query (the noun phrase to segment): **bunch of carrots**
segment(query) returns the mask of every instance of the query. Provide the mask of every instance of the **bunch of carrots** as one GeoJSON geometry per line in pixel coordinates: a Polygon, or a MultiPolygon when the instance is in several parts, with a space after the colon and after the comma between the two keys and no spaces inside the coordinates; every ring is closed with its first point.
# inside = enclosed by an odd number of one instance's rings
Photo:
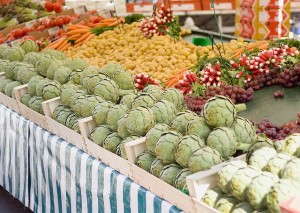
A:
{"type": "Polygon", "coordinates": [[[269,42],[265,40],[261,40],[263,41],[258,41],[250,43],[247,46],[239,48],[227,53],[227,58],[240,58],[246,50],[247,51],[252,51],[256,49],[256,48],[260,50],[266,50],[269,46],[269,42]]]}
{"type": "Polygon", "coordinates": [[[185,68],[180,70],[177,73],[171,76],[168,79],[165,83],[166,87],[169,88],[174,87],[178,82],[180,80],[184,79],[185,73],[188,70],[185,68]]]}
{"type": "MultiPolygon", "coordinates": [[[[53,42],[44,49],[54,49],[62,51],[66,50],[73,45],[76,47],[81,46],[85,44],[97,35],[93,34],[90,27],[84,25],[78,24],[77,25],[69,24],[66,29],[66,33],[59,39],[53,42]]],[[[96,27],[111,27],[116,26],[120,23],[126,21],[122,18],[111,18],[109,19],[105,19],[98,23],[96,27]]]]}

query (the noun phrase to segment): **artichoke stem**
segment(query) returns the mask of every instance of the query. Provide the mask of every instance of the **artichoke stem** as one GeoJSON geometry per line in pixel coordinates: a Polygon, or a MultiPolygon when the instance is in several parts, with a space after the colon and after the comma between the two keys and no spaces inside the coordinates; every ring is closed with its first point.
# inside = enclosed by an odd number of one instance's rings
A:
{"type": "Polygon", "coordinates": [[[237,150],[240,150],[244,152],[248,151],[248,150],[251,145],[251,144],[240,143],[238,147],[237,146],[237,150]]]}
{"type": "Polygon", "coordinates": [[[246,104],[236,104],[235,107],[237,112],[240,112],[246,110],[246,104]]]}

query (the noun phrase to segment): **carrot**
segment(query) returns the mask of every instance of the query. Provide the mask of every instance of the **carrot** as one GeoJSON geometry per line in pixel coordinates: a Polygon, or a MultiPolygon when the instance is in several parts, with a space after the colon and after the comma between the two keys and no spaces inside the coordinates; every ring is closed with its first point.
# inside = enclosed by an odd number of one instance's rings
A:
{"type": "Polygon", "coordinates": [[[61,50],[62,46],[63,48],[64,46],[65,45],[69,42],[66,40],[60,45],[58,45],[60,46],[55,49],[60,50],[61,50]]]}
{"type": "Polygon", "coordinates": [[[85,44],[90,40],[96,36],[93,34],[92,34],[90,35],[84,40],[83,44],[85,44]]]}
{"type": "Polygon", "coordinates": [[[93,26],[98,27],[105,27],[109,25],[106,23],[98,23],[93,26]]]}
{"type": "Polygon", "coordinates": [[[76,43],[78,43],[85,40],[85,39],[91,35],[91,32],[86,32],[86,33],[82,35],[79,39],[76,40],[76,43]]]}
{"type": "Polygon", "coordinates": [[[80,33],[83,34],[90,31],[88,30],[90,29],[76,29],[78,30],[74,30],[67,32],[67,35],[72,35],[80,33]]]}
{"type": "Polygon", "coordinates": [[[68,25],[68,27],[79,29],[89,29],[89,27],[87,26],[81,25],[77,24],[79,25],[68,25]]]}
{"type": "Polygon", "coordinates": [[[81,34],[77,34],[73,35],[67,38],[70,40],[75,40],[81,37],[81,34]]]}
{"type": "Polygon", "coordinates": [[[105,19],[100,22],[101,23],[112,23],[116,21],[116,19],[112,18],[110,19],[105,19]]]}
{"type": "Polygon", "coordinates": [[[116,26],[120,23],[118,21],[114,21],[116,22],[113,22],[107,25],[108,26],[116,26]]]}
{"type": "Polygon", "coordinates": [[[179,79],[175,78],[171,80],[167,85],[168,88],[172,87],[172,86],[178,82],[178,80],[179,79]]]}
{"type": "Polygon", "coordinates": [[[56,43],[52,46],[50,47],[53,49],[57,49],[60,45],[66,41],[66,38],[64,37],[56,41],[56,43]]]}
{"type": "Polygon", "coordinates": [[[81,42],[75,44],[74,47],[78,47],[82,45],[84,42],[85,41],[81,41],[81,42]]]}
{"type": "Polygon", "coordinates": [[[71,45],[72,44],[68,43],[66,45],[62,47],[60,51],[64,51],[70,47],[71,45]]]}

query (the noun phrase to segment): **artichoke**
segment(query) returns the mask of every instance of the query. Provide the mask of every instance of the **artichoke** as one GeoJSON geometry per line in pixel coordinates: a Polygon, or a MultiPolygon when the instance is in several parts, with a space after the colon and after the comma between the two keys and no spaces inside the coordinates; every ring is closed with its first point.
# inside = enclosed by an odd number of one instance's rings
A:
{"type": "Polygon", "coordinates": [[[106,123],[107,114],[108,112],[114,105],[112,102],[106,101],[102,101],[96,105],[93,110],[92,116],[94,121],[95,121],[97,125],[102,125],[106,123]]]}
{"type": "Polygon", "coordinates": [[[300,182],[300,159],[298,158],[293,158],[286,163],[281,172],[281,178],[288,179],[300,182]]]}
{"type": "Polygon", "coordinates": [[[206,170],[211,168],[211,167],[220,163],[223,161],[222,157],[218,151],[207,146],[204,147],[194,152],[189,161],[189,168],[192,173],[197,173],[195,172],[206,170]]]}
{"type": "Polygon", "coordinates": [[[223,96],[218,95],[214,97],[209,99],[205,104],[202,111],[204,117],[208,125],[212,127],[230,127],[233,123],[237,116],[237,112],[242,110],[246,108],[245,104],[238,105],[234,105],[234,104],[230,99],[223,96]]]}
{"type": "Polygon", "coordinates": [[[79,96],[75,102],[74,106],[72,108],[73,112],[74,111],[77,116],[81,116],[81,112],[82,106],[85,101],[85,100],[87,97],[87,95],[81,95],[83,96],[79,96]]]}
{"type": "Polygon", "coordinates": [[[47,49],[43,51],[43,54],[48,56],[52,56],[54,58],[58,60],[63,60],[67,59],[67,57],[64,52],[59,51],[57,50],[51,49],[47,49]]]}
{"type": "Polygon", "coordinates": [[[124,71],[125,70],[121,70],[118,72],[114,72],[112,78],[119,86],[121,89],[125,90],[129,90],[134,88],[134,79],[130,72],[124,71]]]}
{"type": "Polygon", "coordinates": [[[291,155],[295,155],[297,151],[297,150],[300,146],[300,133],[295,133],[289,136],[284,140],[280,150],[281,152],[285,152],[291,155]]]}
{"type": "Polygon", "coordinates": [[[152,128],[150,129],[146,135],[146,141],[145,141],[147,148],[151,153],[155,154],[155,150],[156,144],[160,137],[161,137],[162,133],[168,130],[169,130],[169,126],[168,126],[164,124],[157,124],[152,128]]]}
{"type": "Polygon", "coordinates": [[[256,142],[255,142],[252,144],[250,146],[247,152],[246,157],[247,163],[249,160],[249,159],[253,152],[262,147],[266,147],[275,148],[273,141],[265,137],[258,136],[256,142]]]}
{"type": "Polygon", "coordinates": [[[245,201],[246,199],[246,190],[249,185],[253,179],[254,178],[261,174],[261,172],[257,167],[249,166],[247,167],[238,169],[231,179],[230,183],[232,195],[236,198],[241,201],[245,201]]]}
{"type": "Polygon", "coordinates": [[[150,151],[145,151],[138,155],[137,159],[136,160],[136,165],[148,172],[150,172],[150,169],[151,165],[156,158],[156,157],[149,152],[150,151]]]}
{"type": "Polygon", "coordinates": [[[82,117],[87,117],[92,116],[94,108],[94,107],[102,101],[105,101],[99,96],[87,96],[83,102],[81,106],[81,111],[80,113],[82,117]]]}
{"type": "Polygon", "coordinates": [[[43,101],[42,97],[33,96],[29,101],[28,103],[28,107],[41,114],[44,114],[43,111],[42,107],[42,103],[44,100],[43,101]]]}
{"type": "Polygon", "coordinates": [[[117,122],[117,132],[119,136],[123,139],[124,139],[130,136],[130,134],[127,129],[127,126],[126,126],[128,114],[124,114],[126,115],[121,116],[119,120],[117,122]]]}
{"type": "Polygon", "coordinates": [[[106,125],[102,125],[98,127],[97,127],[91,131],[90,138],[93,142],[100,146],[103,146],[103,144],[108,135],[112,133],[112,130],[106,125]]]}
{"type": "Polygon", "coordinates": [[[253,152],[249,159],[248,164],[254,166],[258,167],[259,169],[264,170],[265,167],[271,158],[273,158],[277,153],[275,149],[267,147],[263,147],[253,152]]]}
{"type": "Polygon", "coordinates": [[[166,100],[172,103],[176,106],[177,109],[180,109],[182,106],[184,102],[184,98],[183,94],[180,90],[173,88],[168,88],[170,89],[166,89],[163,93],[161,97],[161,100],[166,100]]]}
{"type": "Polygon", "coordinates": [[[70,101],[70,97],[75,93],[76,93],[76,91],[80,89],[80,86],[79,86],[72,84],[65,84],[61,86],[60,101],[61,99],[61,101],[64,106],[69,106],[70,101]]]}
{"type": "Polygon", "coordinates": [[[187,188],[186,181],[186,177],[192,174],[188,168],[185,168],[180,171],[176,177],[174,185],[176,188],[182,191],[186,190],[187,188]]]}
{"type": "Polygon", "coordinates": [[[176,162],[181,166],[184,168],[187,168],[188,166],[189,160],[193,153],[201,148],[205,146],[205,144],[204,140],[196,135],[186,135],[188,136],[184,136],[178,143],[176,147],[175,158],[176,162]]]}
{"type": "MultiPolygon", "coordinates": [[[[106,123],[112,130],[117,131],[117,125],[118,121],[121,117],[127,113],[128,113],[129,110],[126,105],[114,105],[107,113],[106,119],[106,123]]],[[[129,115],[128,116],[129,118],[129,115]]]]}
{"type": "Polygon", "coordinates": [[[5,89],[7,85],[8,84],[12,82],[12,80],[10,79],[0,79],[0,92],[5,93],[5,89]]]}
{"type": "Polygon", "coordinates": [[[217,150],[221,155],[224,159],[229,159],[236,151],[237,143],[235,134],[232,130],[232,129],[225,127],[217,127],[219,128],[215,128],[209,135],[206,142],[207,142],[207,145],[217,150]]]}
{"type": "Polygon", "coordinates": [[[111,132],[113,133],[109,133],[106,137],[103,143],[103,148],[104,148],[110,151],[111,152],[116,153],[117,149],[117,148],[122,141],[122,138],[115,132],[111,132]]]}
{"type": "Polygon", "coordinates": [[[105,99],[105,100],[110,101],[116,104],[119,99],[119,89],[117,84],[113,80],[107,79],[106,78],[99,81],[94,89],[94,95],[98,95],[105,99]]]}
{"type": "Polygon", "coordinates": [[[256,139],[256,132],[255,128],[249,120],[245,118],[237,116],[231,127],[231,128],[234,132],[236,136],[237,140],[239,144],[239,149],[248,149],[250,144],[252,144],[256,139]]]}
{"type": "Polygon", "coordinates": [[[175,118],[177,113],[177,111],[176,106],[172,103],[168,101],[164,100],[161,100],[153,105],[152,108],[151,108],[154,114],[156,119],[156,123],[161,123],[169,125],[175,118]]]}
{"type": "Polygon", "coordinates": [[[224,196],[219,200],[218,200],[215,206],[215,208],[219,211],[223,213],[231,213],[234,209],[239,203],[239,201],[233,197],[231,196],[224,196]]]}
{"type": "Polygon", "coordinates": [[[219,170],[217,177],[217,182],[218,186],[224,193],[229,194],[231,193],[231,189],[230,182],[233,176],[240,168],[244,168],[247,167],[247,166],[246,162],[239,160],[233,160],[229,162],[223,167],[223,168],[219,170]]]}
{"type": "Polygon", "coordinates": [[[80,77],[80,82],[83,86],[83,81],[88,75],[97,74],[101,73],[101,69],[97,66],[87,66],[89,67],[84,68],[80,77]]]}
{"type": "Polygon", "coordinates": [[[248,187],[247,187],[246,191],[247,197],[251,205],[257,210],[263,209],[267,207],[267,200],[266,198],[272,186],[279,181],[279,179],[277,175],[267,172],[262,172],[261,174],[253,179],[248,187]]]}
{"type": "Polygon", "coordinates": [[[151,84],[147,86],[143,89],[143,92],[149,93],[153,95],[155,96],[153,97],[155,97],[157,101],[161,100],[162,95],[163,91],[161,87],[157,85],[153,85],[151,84]]]}
{"type": "Polygon", "coordinates": [[[162,164],[164,163],[158,158],[156,158],[152,163],[150,167],[150,173],[155,176],[158,177],[159,177],[159,175],[161,172],[164,166],[165,168],[166,164],[162,164]]]}
{"type": "MultiPolygon", "coordinates": [[[[33,97],[28,93],[26,93],[22,96],[21,100],[21,104],[22,103],[27,106],[28,106],[28,104],[29,100],[33,97]]],[[[0,83],[1,85],[1,81],[0,83]]]]}
{"type": "Polygon", "coordinates": [[[60,123],[64,125],[66,125],[66,123],[68,119],[68,117],[72,116],[74,114],[72,110],[68,108],[64,108],[64,109],[60,111],[57,115],[56,120],[57,121],[60,123]]]}
{"type": "Polygon", "coordinates": [[[220,200],[224,195],[222,191],[218,188],[217,187],[212,189],[211,189],[207,191],[206,192],[204,196],[202,197],[202,201],[209,206],[214,207],[215,207],[216,204],[218,200],[220,200]]]}
{"type": "Polygon", "coordinates": [[[55,72],[53,78],[53,80],[55,80],[62,84],[63,84],[67,83],[70,75],[72,71],[70,68],[62,66],[63,67],[58,68],[55,72]]]}
{"type": "Polygon", "coordinates": [[[68,108],[63,105],[58,105],[54,110],[51,116],[52,119],[57,120],[58,114],[62,111],[68,108]]]}
{"type": "Polygon", "coordinates": [[[132,108],[142,107],[146,107],[150,108],[155,104],[156,100],[156,99],[152,94],[146,93],[142,93],[138,95],[134,100],[132,104],[132,108]]]}
{"type": "Polygon", "coordinates": [[[13,89],[18,86],[21,86],[21,83],[17,81],[13,81],[9,83],[8,83],[5,88],[5,94],[10,97],[13,97],[13,89]]]}
{"type": "Polygon", "coordinates": [[[47,70],[46,75],[47,78],[51,80],[53,80],[55,72],[59,69],[59,68],[64,66],[64,62],[59,60],[54,60],[50,65],[47,70]]]}
{"type": "Polygon", "coordinates": [[[82,59],[78,58],[73,58],[75,59],[68,59],[66,62],[66,67],[70,68],[72,71],[78,69],[86,69],[84,68],[88,67],[88,65],[86,61],[82,59]]]}
{"type": "Polygon", "coordinates": [[[281,172],[286,163],[293,158],[291,155],[284,153],[277,153],[274,157],[269,160],[267,164],[264,168],[264,170],[270,172],[279,176],[279,177],[281,176],[281,172]]]}
{"type": "Polygon", "coordinates": [[[109,78],[105,75],[100,73],[101,74],[95,74],[89,75],[83,79],[83,87],[86,88],[89,94],[93,94],[95,90],[95,88],[98,83],[99,82],[104,79],[108,79],[109,78]]]}
{"type": "Polygon", "coordinates": [[[139,137],[137,136],[131,136],[127,138],[120,143],[117,148],[116,154],[120,156],[125,159],[127,159],[127,155],[125,149],[125,145],[124,147],[125,143],[126,143],[139,139],[139,137]]]}
{"type": "Polygon", "coordinates": [[[300,183],[292,180],[284,179],[280,179],[271,189],[267,196],[267,203],[269,211],[273,213],[281,213],[280,204],[283,202],[296,195],[300,197],[300,183]]]}
{"type": "Polygon", "coordinates": [[[124,71],[124,70],[123,66],[118,63],[114,62],[109,62],[111,63],[107,63],[101,70],[102,73],[106,74],[109,78],[113,78],[114,74],[119,72],[124,71]]]}
{"type": "Polygon", "coordinates": [[[130,109],[132,109],[132,104],[134,100],[137,96],[136,94],[130,94],[123,96],[120,102],[120,104],[124,104],[125,105],[130,109]]]}
{"type": "Polygon", "coordinates": [[[40,97],[42,97],[44,87],[51,81],[48,79],[42,79],[44,80],[40,80],[36,85],[36,95],[40,97]]]}
{"type": "Polygon", "coordinates": [[[252,206],[247,202],[242,202],[237,205],[235,207],[231,212],[232,213],[247,213],[254,212],[254,210],[252,206]]]}
{"type": "MultiPolygon", "coordinates": [[[[78,98],[87,94],[86,93],[84,90],[78,90],[70,96],[69,105],[70,108],[73,109],[78,98]]],[[[79,113],[80,115],[80,112],[79,113]]]]}
{"type": "Polygon", "coordinates": [[[164,166],[159,176],[160,179],[169,184],[173,186],[175,186],[175,183],[176,177],[180,172],[182,168],[179,165],[175,164],[172,164],[164,166]]]}
{"type": "Polygon", "coordinates": [[[128,113],[127,123],[126,127],[127,126],[128,131],[131,135],[135,135],[144,136],[151,128],[155,126],[155,117],[151,109],[144,107],[139,107],[132,110],[128,113]]]}
{"type": "Polygon", "coordinates": [[[164,164],[168,164],[175,163],[175,150],[178,143],[181,140],[182,136],[181,134],[175,131],[167,131],[163,133],[162,133],[160,138],[159,139],[156,144],[155,151],[156,154],[159,159],[161,159],[164,164]]]}
{"type": "Polygon", "coordinates": [[[73,114],[69,114],[71,115],[67,117],[65,124],[68,128],[72,129],[72,127],[75,121],[79,119],[78,115],[77,117],[75,113],[71,113],[73,114]]]}
{"type": "Polygon", "coordinates": [[[181,134],[186,135],[186,127],[189,121],[193,119],[193,118],[197,116],[198,115],[193,112],[189,111],[184,111],[186,112],[181,112],[176,115],[176,117],[171,124],[171,128],[173,128],[180,132],[181,134]]]}
{"type": "Polygon", "coordinates": [[[35,76],[33,77],[32,77],[28,83],[28,91],[31,96],[35,96],[37,95],[36,92],[36,87],[39,82],[44,79],[43,77],[39,76],[35,76]]]}
{"type": "Polygon", "coordinates": [[[34,52],[29,52],[31,53],[27,53],[24,57],[23,62],[28,63],[34,65],[41,59],[42,55],[42,54],[34,52]]]}
{"type": "Polygon", "coordinates": [[[60,96],[61,90],[61,85],[56,81],[49,81],[45,86],[42,91],[42,97],[46,100],[47,100],[60,96]]]}
{"type": "Polygon", "coordinates": [[[41,76],[46,77],[48,68],[49,68],[52,62],[56,60],[55,58],[49,55],[44,55],[40,58],[39,62],[38,60],[35,66],[38,72],[41,76]]]}
{"type": "Polygon", "coordinates": [[[187,134],[195,134],[202,138],[206,140],[208,136],[211,132],[211,130],[209,126],[206,123],[205,119],[202,117],[197,116],[195,117],[189,121],[186,127],[186,130],[187,134]]]}

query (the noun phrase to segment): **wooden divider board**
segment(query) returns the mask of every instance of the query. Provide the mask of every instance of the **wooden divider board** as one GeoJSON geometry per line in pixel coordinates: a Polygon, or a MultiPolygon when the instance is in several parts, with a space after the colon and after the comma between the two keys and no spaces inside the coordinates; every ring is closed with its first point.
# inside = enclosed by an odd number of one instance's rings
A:
{"type": "Polygon", "coordinates": [[[89,138],[91,131],[97,126],[95,122],[93,121],[92,116],[89,117],[81,119],[78,121],[81,134],[84,137],[89,138]]]}
{"type": "Polygon", "coordinates": [[[0,103],[11,109],[19,114],[20,114],[20,110],[17,100],[14,99],[0,92],[0,103]]]}
{"type": "Polygon", "coordinates": [[[21,100],[23,96],[28,90],[28,84],[25,84],[14,88],[14,92],[16,100],[20,102],[21,102],[21,100]]]}
{"type": "Polygon", "coordinates": [[[60,97],[56,97],[56,98],[51,99],[43,102],[42,105],[45,116],[49,117],[51,118],[54,111],[56,107],[62,104],[61,99],[60,101],[60,97]]]}
{"type": "Polygon", "coordinates": [[[6,77],[5,76],[5,72],[0,72],[0,79],[5,79],[6,77]]]}
{"type": "Polygon", "coordinates": [[[135,163],[138,156],[140,154],[146,150],[147,150],[147,147],[145,141],[146,141],[146,137],[144,137],[124,144],[125,150],[127,157],[130,162],[135,163]]]}

